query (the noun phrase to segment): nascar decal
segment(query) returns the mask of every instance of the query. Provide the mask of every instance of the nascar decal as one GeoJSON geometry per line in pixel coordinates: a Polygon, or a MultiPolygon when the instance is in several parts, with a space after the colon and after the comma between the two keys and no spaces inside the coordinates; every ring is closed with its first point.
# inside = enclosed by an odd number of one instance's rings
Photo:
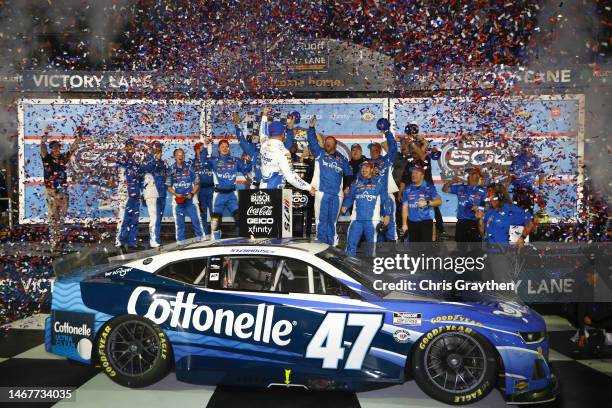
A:
{"type": "Polygon", "coordinates": [[[361,327],[359,334],[352,344],[343,369],[361,370],[366,355],[375,336],[383,325],[384,314],[360,313],[347,313],[329,312],[324,318],[308,345],[305,354],[305,358],[322,360],[322,369],[337,369],[339,361],[343,359],[345,353],[344,340],[344,331],[347,326],[361,327]]]}
{"type": "Polygon", "coordinates": [[[293,327],[292,322],[285,320],[274,321],[275,305],[259,304],[255,315],[247,312],[235,315],[234,311],[221,308],[214,310],[206,305],[198,305],[194,304],[195,293],[178,292],[173,300],[153,296],[157,290],[150,287],[138,287],[132,293],[127,304],[127,313],[137,316],[136,307],[139,297],[145,292],[154,298],[144,316],[157,324],[169,324],[170,327],[187,329],[191,327],[200,332],[206,332],[211,331],[216,334],[223,334],[230,337],[237,337],[241,339],[251,339],[257,342],[267,343],[271,342],[279,346],[287,346],[291,341],[290,337],[293,327]]]}
{"type": "Polygon", "coordinates": [[[422,313],[397,312],[393,312],[393,325],[404,325],[417,326],[421,326],[422,320],[422,313]]]}

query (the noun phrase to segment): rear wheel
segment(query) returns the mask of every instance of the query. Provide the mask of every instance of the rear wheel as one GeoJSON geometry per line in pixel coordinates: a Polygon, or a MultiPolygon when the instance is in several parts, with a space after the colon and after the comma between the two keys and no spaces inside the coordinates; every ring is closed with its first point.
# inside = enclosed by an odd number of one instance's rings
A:
{"type": "Polygon", "coordinates": [[[442,326],[431,331],[422,337],[419,343],[415,344],[415,350],[413,356],[413,371],[414,379],[423,391],[431,397],[448,404],[460,405],[475,402],[485,397],[494,386],[497,368],[494,349],[485,338],[468,327],[458,326],[442,326]]]}
{"type": "Polygon", "coordinates": [[[152,384],[163,378],[169,371],[171,359],[169,343],[163,331],[155,324],[144,318],[129,315],[116,318],[102,327],[98,342],[98,356],[104,372],[115,382],[121,385],[133,388],[144,387],[152,384]]]}

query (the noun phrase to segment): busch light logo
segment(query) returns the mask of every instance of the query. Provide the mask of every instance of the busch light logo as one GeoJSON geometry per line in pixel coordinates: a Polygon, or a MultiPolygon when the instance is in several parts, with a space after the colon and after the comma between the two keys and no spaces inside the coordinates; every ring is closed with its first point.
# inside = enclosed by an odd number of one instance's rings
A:
{"type": "Polygon", "coordinates": [[[194,304],[195,293],[178,292],[174,299],[163,296],[154,296],[157,289],[150,287],[137,287],[130,296],[127,307],[127,313],[137,316],[136,307],[139,297],[144,293],[148,293],[152,301],[144,316],[157,324],[167,324],[171,327],[179,330],[192,328],[203,333],[211,332],[217,335],[221,335],[268,344],[272,343],[278,346],[287,346],[291,341],[290,337],[293,327],[292,321],[284,320],[274,321],[275,305],[258,304],[255,315],[247,312],[236,315],[234,311],[221,308],[213,310],[210,306],[194,304]]]}
{"type": "Polygon", "coordinates": [[[263,205],[268,204],[271,202],[271,198],[269,194],[263,191],[258,191],[252,194],[250,199],[251,203],[258,205],[263,205]]]}

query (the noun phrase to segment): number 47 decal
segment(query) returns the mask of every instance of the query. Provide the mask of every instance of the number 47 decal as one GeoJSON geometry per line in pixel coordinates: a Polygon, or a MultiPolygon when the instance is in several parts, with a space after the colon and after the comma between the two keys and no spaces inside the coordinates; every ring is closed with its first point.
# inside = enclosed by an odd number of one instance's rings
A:
{"type": "Polygon", "coordinates": [[[322,368],[327,369],[337,369],[339,361],[343,359],[344,355],[343,339],[346,326],[352,326],[361,327],[361,330],[351,348],[348,357],[345,362],[344,369],[361,369],[363,362],[373,340],[383,323],[383,314],[357,313],[337,313],[333,312],[327,314],[317,330],[313,336],[306,349],[305,358],[322,359],[322,368]]]}

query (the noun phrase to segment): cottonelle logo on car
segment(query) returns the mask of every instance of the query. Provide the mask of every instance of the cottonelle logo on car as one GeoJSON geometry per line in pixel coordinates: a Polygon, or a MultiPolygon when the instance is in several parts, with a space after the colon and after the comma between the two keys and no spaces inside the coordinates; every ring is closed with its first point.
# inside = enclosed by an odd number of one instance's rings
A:
{"type": "Polygon", "coordinates": [[[93,314],[62,311],[52,311],[52,330],[51,345],[53,352],[59,354],[86,361],[90,359],[91,355],[93,335],[93,325],[94,319],[93,314]]]}
{"type": "Polygon", "coordinates": [[[179,330],[186,329],[192,329],[204,333],[212,332],[215,334],[268,344],[272,343],[279,346],[287,346],[291,341],[290,337],[294,324],[287,320],[274,320],[275,306],[262,303],[257,305],[255,314],[246,312],[236,315],[234,311],[220,308],[214,310],[207,305],[199,305],[194,303],[196,293],[178,292],[173,300],[165,297],[155,296],[156,289],[149,287],[137,287],[130,296],[127,307],[127,313],[138,316],[136,309],[139,299],[145,299],[147,292],[152,300],[144,316],[157,324],[167,324],[171,327],[179,330]]]}

